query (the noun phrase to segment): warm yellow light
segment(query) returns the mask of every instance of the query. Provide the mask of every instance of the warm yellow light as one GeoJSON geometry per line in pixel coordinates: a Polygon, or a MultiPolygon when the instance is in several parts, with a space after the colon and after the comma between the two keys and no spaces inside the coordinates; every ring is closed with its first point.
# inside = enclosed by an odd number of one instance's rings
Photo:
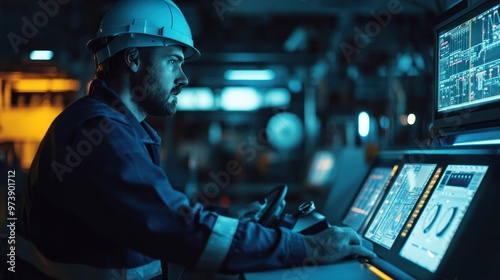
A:
{"type": "Polygon", "coordinates": [[[80,88],[80,84],[78,80],[70,79],[22,79],[17,81],[13,85],[13,90],[20,92],[34,92],[32,93],[41,92],[55,92],[76,91],[80,88]]]}
{"type": "Polygon", "coordinates": [[[52,122],[56,117],[61,112],[63,108],[46,106],[41,106],[39,107],[24,107],[12,109],[4,111],[0,114],[0,127],[3,127],[0,131],[0,142],[10,142],[10,141],[23,144],[23,146],[19,148],[18,154],[21,160],[21,167],[24,169],[28,169],[34,157],[38,144],[41,140],[52,122]]]}
{"type": "Polygon", "coordinates": [[[406,115],[400,115],[399,118],[401,124],[405,126],[408,125],[408,116],[406,115]]]}
{"type": "Polygon", "coordinates": [[[392,278],[374,266],[369,264],[367,265],[368,269],[379,277],[384,280],[393,280],[393,278],[392,278]]]}

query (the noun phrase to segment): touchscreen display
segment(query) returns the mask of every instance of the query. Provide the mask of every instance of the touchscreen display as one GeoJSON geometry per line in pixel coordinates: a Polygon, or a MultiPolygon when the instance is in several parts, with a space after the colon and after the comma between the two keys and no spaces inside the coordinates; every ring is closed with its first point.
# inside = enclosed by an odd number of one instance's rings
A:
{"type": "Polygon", "coordinates": [[[363,185],[360,191],[344,219],[342,223],[358,231],[364,223],[368,216],[375,207],[383,192],[384,187],[390,179],[393,172],[393,168],[385,167],[375,167],[371,171],[363,185]]]}
{"type": "Polygon", "coordinates": [[[436,167],[436,164],[405,164],[397,177],[394,181],[382,204],[371,222],[369,227],[365,234],[366,238],[388,249],[390,249],[400,232],[405,222],[410,214],[422,192],[424,190],[436,167]]]}
{"type": "Polygon", "coordinates": [[[479,165],[449,165],[446,169],[437,187],[431,196],[416,224],[401,250],[400,255],[418,265],[432,272],[435,272],[440,263],[464,216],[489,166],[479,165]]]}

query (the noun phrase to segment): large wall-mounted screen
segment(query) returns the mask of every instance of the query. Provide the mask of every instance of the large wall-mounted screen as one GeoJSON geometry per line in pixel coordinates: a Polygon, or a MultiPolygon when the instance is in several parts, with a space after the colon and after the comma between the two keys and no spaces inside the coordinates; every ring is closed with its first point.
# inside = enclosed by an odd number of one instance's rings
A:
{"type": "Polygon", "coordinates": [[[482,125],[480,126],[496,125],[492,122],[500,122],[500,67],[500,4],[496,1],[485,1],[476,3],[436,25],[435,42],[434,120],[433,125],[437,128],[455,128],[459,126],[482,125]]]}
{"type": "Polygon", "coordinates": [[[438,112],[454,111],[486,103],[497,102],[500,98],[500,25],[499,4],[471,18],[466,18],[461,24],[450,29],[441,31],[438,35],[438,55],[437,59],[438,73],[437,86],[438,84],[437,108],[438,112]]]}

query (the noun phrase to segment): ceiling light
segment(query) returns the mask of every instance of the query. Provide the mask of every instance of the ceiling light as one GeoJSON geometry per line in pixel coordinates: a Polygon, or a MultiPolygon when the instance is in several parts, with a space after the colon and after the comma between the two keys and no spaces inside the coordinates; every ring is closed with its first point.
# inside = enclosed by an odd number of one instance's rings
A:
{"type": "Polygon", "coordinates": [[[263,98],[264,98],[264,102],[267,107],[284,107],[290,104],[291,98],[290,93],[287,89],[283,88],[273,88],[266,91],[263,98]]]}
{"type": "Polygon", "coordinates": [[[221,109],[227,111],[251,111],[256,110],[260,108],[262,104],[262,96],[255,88],[249,87],[225,87],[221,92],[221,109]]]}
{"type": "Polygon", "coordinates": [[[53,57],[53,52],[49,50],[35,50],[30,53],[30,59],[33,60],[51,60],[53,57]]]}
{"type": "Polygon", "coordinates": [[[369,115],[365,112],[361,112],[358,116],[358,133],[361,137],[365,137],[368,136],[370,128],[370,119],[369,115]]]}
{"type": "Polygon", "coordinates": [[[213,92],[210,88],[206,87],[198,87],[194,88],[192,87],[190,88],[184,88],[181,93],[177,96],[178,100],[177,106],[178,110],[190,110],[194,111],[199,110],[215,110],[215,100],[213,92]]]}
{"type": "Polygon", "coordinates": [[[274,71],[272,70],[266,69],[268,70],[227,70],[224,75],[225,80],[272,80],[274,79],[276,75],[274,71]]]}

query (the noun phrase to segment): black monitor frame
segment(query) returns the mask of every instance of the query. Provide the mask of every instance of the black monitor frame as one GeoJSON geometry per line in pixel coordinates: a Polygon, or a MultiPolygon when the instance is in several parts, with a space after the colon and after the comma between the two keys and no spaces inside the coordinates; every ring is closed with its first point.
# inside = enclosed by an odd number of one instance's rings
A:
{"type": "Polygon", "coordinates": [[[442,32],[447,31],[457,26],[491,8],[495,6],[500,5],[500,1],[479,1],[468,7],[464,7],[460,5],[461,10],[457,12],[453,9],[453,14],[447,16],[443,21],[441,18],[435,26],[434,35],[434,53],[435,57],[434,72],[434,85],[433,89],[434,93],[433,126],[434,129],[439,129],[440,133],[447,134],[456,132],[461,134],[465,130],[470,130],[479,129],[487,127],[496,127],[500,126],[500,100],[493,101],[495,102],[476,105],[471,107],[443,112],[438,111],[439,86],[438,82],[439,68],[438,62],[439,54],[439,36],[442,32]]]}

